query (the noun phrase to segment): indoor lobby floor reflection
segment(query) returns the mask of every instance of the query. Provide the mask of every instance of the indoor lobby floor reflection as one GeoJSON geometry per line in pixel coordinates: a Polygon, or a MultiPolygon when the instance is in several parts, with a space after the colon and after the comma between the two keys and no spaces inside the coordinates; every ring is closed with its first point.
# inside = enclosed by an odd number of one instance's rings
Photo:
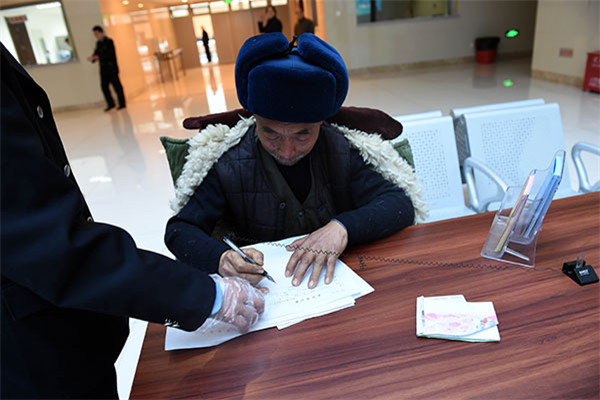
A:
{"type": "MultiPolygon", "coordinates": [[[[164,229],[171,212],[168,201],[173,197],[173,187],[166,158],[159,139],[160,135],[183,138],[196,134],[181,127],[184,118],[239,108],[235,87],[233,65],[203,67],[186,71],[186,76],[176,81],[153,85],[142,95],[129,99],[127,109],[103,113],[102,108],[55,113],[55,118],[74,172],[96,221],[114,224],[126,229],[134,238],[139,247],[169,255],[163,241],[164,229]]],[[[570,149],[577,141],[585,141],[600,145],[600,96],[583,92],[578,88],[530,79],[530,60],[522,59],[487,65],[466,64],[409,71],[356,75],[351,76],[349,93],[344,105],[377,108],[394,115],[440,110],[446,115],[451,108],[543,97],[547,103],[556,102],[560,105],[572,187],[577,190],[576,174],[570,158],[570,149]]],[[[146,328],[146,322],[131,320],[131,335],[117,363],[120,398],[128,398],[146,328]]],[[[600,178],[600,168],[597,162],[589,171],[592,182],[600,178]]]]}

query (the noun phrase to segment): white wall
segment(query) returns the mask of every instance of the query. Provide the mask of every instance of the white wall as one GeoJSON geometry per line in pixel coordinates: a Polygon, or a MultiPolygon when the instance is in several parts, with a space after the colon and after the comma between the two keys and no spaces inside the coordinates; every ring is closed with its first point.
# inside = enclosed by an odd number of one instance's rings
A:
{"type": "MultiPolygon", "coordinates": [[[[28,67],[27,71],[46,91],[54,109],[66,107],[81,106],[98,103],[103,101],[100,85],[98,66],[85,61],[85,57],[93,52],[95,41],[91,31],[91,27],[102,22],[102,18],[97,0],[62,0],[63,8],[71,36],[71,40],[80,59],[63,64],[47,65],[28,67]]],[[[3,0],[3,5],[7,6],[11,4],[21,4],[34,1],[13,0],[3,0]]]]}
{"type": "Polygon", "coordinates": [[[476,37],[487,36],[501,36],[499,53],[532,51],[533,43],[536,4],[536,0],[500,1],[485,0],[481,1],[467,0],[459,0],[457,16],[415,20],[397,20],[357,25],[356,19],[356,2],[344,0],[329,0],[324,2],[327,39],[343,56],[349,69],[401,64],[458,58],[474,55],[473,42],[476,37]],[[503,38],[505,31],[510,28],[520,29],[520,34],[517,38],[509,39],[503,38]]]}
{"type": "Polygon", "coordinates": [[[585,65],[588,52],[600,50],[600,31],[599,25],[600,5],[598,0],[539,0],[532,65],[532,69],[540,71],[555,73],[583,79],[585,71],[585,65]],[[574,50],[572,58],[559,57],[559,48],[570,48],[574,50]]]}

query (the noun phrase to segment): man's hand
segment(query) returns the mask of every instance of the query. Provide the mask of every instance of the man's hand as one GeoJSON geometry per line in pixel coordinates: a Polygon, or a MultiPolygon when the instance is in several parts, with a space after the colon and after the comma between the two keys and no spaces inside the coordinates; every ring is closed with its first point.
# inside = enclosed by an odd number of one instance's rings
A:
{"type": "Polygon", "coordinates": [[[247,262],[239,254],[232,250],[227,250],[221,255],[219,263],[218,272],[222,277],[233,276],[245,279],[255,286],[263,279],[262,273],[263,271],[263,255],[260,251],[250,248],[248,248],[243,251],[258,264],[256,265],[247,262]]]}
{"type": "Polygon", "coordinates": [[[98,56],[96,55],[92,55],[88,57],[87,56],[87,61],[92,63],[96,61],[98,58],[98,56]]]}
{"type": "Polygon", "coordinates": [[[325,283],[328,284],[332,281],[336,262],[339,256],[344,250],[348,244],[347,232],[343,225],[336,221],[332,220],[328,224],[312,233],[308,236],[297,240],[286,247],[290,251],[295,250],[287,264],[285,273],[288,278],[294,274],[292,284],[296,286],[300,285],[309,266],[313,263],[313,268],[309,280],[308,287],[312,289],[317,285],[322,269],[326,265],[325,283]],[[311,249],[311,251],[303,250],[300,248],[311,249]]]}
{"type": "Polygon", "coordinates": [[[258,320],[264,311],[264,294],[269,291],[266,288],[256,289],[247,281],[237,277],[230,277],[226,278],[216,277],[214,282],[220,286],[222,293],[222,305],[219,311],[215,315],[211,317],[201,326],[200,331],[204,331],[208,330],[218,323],[223,322],[233,325],[240,333],[246,333],[258,320]]]}

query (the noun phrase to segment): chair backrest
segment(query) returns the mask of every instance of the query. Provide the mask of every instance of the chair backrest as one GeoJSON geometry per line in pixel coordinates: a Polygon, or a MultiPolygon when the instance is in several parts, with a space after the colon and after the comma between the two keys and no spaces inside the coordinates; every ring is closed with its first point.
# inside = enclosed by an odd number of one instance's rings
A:
{"type": "Polygon", "coordinates": [[[394,118],[402,123],[410,121],[426,119],[433,118],[441,117],[443,113],[439,110],[434,111],[426,112],[421,113],[409,114],[395,116],[394,118]]]}
{"type": "Polygon", "coordinates": [[[400,116],[396,118],[404,125],[403,134],[397,140],[408,138],[413,154],[416,173],[422,186],[424,199],[427,203],[430,214],[428,221],[432,221],[447,218],[464,215],[465,204],[456,149],[454,142],[454,137],[452,120],[449,116],[421,119],[413,119],[400,116]]]}
{"type": "Polygon", "coordinates": [[[465,158],[469,157],[469,148],[468,139],[462,119],[460,117],[465,114],[494,111],[503,109],[525,107],[544,104],[544,99],[539,98],[537,99],[530,99],[526,100],[500,103],[450,109],[450,115],[454,122],[455,136],[460,166],[462,164],[465,158]]]}
{"type": "MultiPolygon", "coordinates": [[[[555,103],[534,106],[464,114],[460,117],[465,126],[465,131],[468,137],[469,151],[472,157],[483,162],[492,169],[510,186],[521,186],[532,169],[544,169],[548,167],[556,151],[565,149],[559,106],[555,103]]],[[[496,185],[489,179],[475,170],[475,180],[477,192],[481,199],[496,194],[496,185]]],[[[562,197],[574,194],[570,186],[568,168],[565,168],[562,180],[556,196],[562,197]]]]}

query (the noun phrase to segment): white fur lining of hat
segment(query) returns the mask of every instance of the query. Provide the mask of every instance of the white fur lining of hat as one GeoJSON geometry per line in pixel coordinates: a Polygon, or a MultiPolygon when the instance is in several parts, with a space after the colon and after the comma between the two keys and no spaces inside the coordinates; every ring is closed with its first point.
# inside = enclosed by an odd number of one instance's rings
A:
{"type": "MultiPolygon", "coordinates": [[[[246,118],[241,117],[240,121],[232,129],[223,124],[209,125],[189,140],[189,149],[184,166],[175,186],[175,197],[171,202],[171,208],[177,214],[187,203],[213,166],[225,152],[239,143],[247,131],[255,122],[254,117],[246,118]]],[[[389,141],[383,141],[379,135],[370,134],[343,126],[333,125],[343,133],[353,147],[359,151],[364,161],[370,165],[386,179],[404,190],[411,200],[415,209],[415,223],[422,223],[427,216],[427,212],[420,185],[415,174],[409,164],[400,157],[389,141]]]]}

